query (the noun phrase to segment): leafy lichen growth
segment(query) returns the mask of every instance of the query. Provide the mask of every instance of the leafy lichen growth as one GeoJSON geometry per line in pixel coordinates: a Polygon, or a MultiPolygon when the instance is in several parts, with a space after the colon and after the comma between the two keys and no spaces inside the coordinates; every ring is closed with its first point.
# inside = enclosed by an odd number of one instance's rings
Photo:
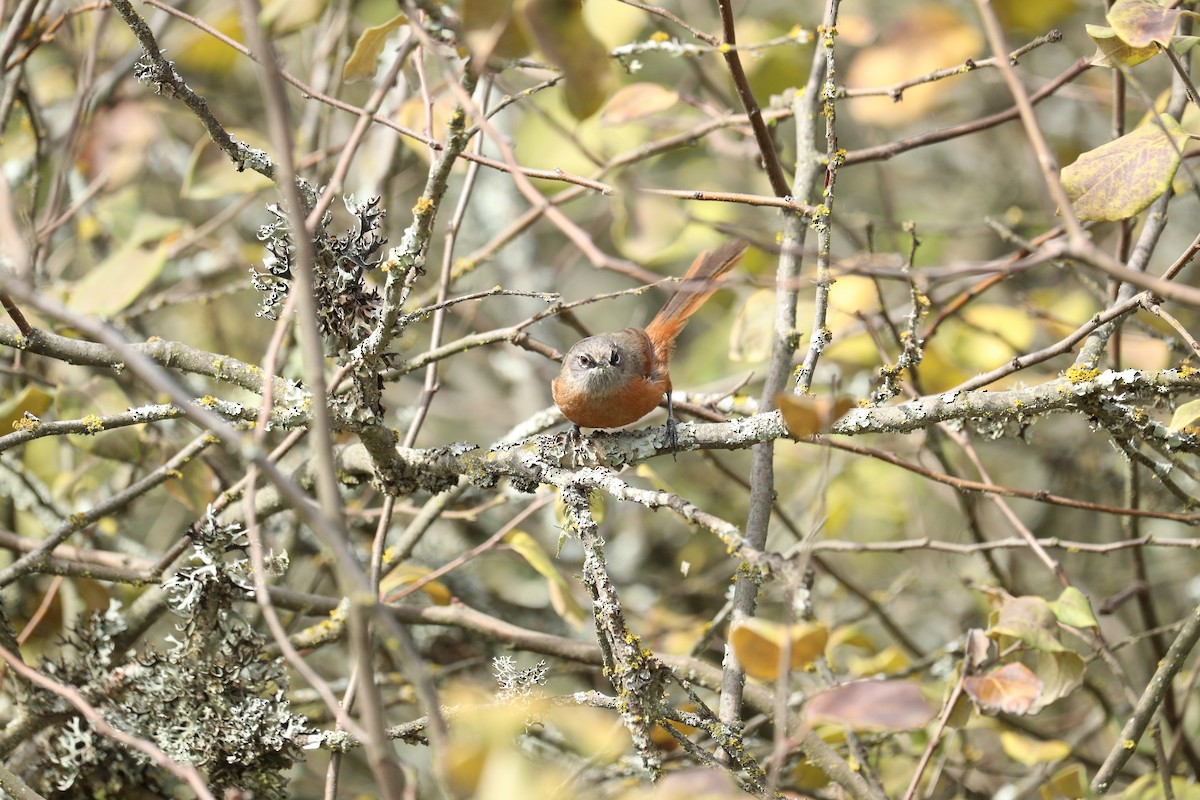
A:
{"type": "MultiPolygon", "coordinates": [[[[88,695],[110,725],[156,745],[175,761],[199,768],[216,796],[248,796],[278,800],[287,797],[288,771],[302,754],[298,742],[312,733],[303,717],[293,713],[285,696],[289,679],[281,659],[266,657],[265,642],[233,608],[234,601],[244,599],[249,583],[250,569],[239,527],[219,525],[211,513],[191,531],[195,546],[191,563],[164,583],[168,607],[179,618],[175,628],[182,636],[166,636],[167,649],[151,648],[128,659],[117,647],[116,638],[126,627],[117,602],[74,634],[69,641],[80,657],[43,666],[47,673],[88,695]]],[[[38,773],[42,791],[60,798],[124,797],[133,786],[147,789],[156,796],[172,796],[173,778],[142,755],[92,731],[86,722],[74,717],[50,734],[38,773]]],[[[57,696],[43,695],[36,700],[52,712],[63,704],[57,696]]],[[[273,554],[267,568],[274,571],[287,565],[273,554]]]]}

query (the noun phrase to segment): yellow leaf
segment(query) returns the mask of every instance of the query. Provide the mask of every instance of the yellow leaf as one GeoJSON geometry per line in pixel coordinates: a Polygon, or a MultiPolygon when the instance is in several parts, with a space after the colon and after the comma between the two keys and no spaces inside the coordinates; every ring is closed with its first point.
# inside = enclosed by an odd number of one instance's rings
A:
{"type": "Polygon", "coordinates": [[[997,14],[1006,30],[1015,29],[1031,33],[1042,34],[1059,24],[1063,20],[1078,10],[1079,4],[1077,0],[1039,0],[1035,3],[1028,0],[996,0],[994,4],[997,14]]]}
{"type": "Polygon", "coordinates": [[[779,393],[775,398],[790,433],[795,436],[805,437],[828,431],[833,424],[856,405],[854,400],[844,397],[834,399],[825,396],[815,397],[785,393],[779,393]]]}
{"type": "MultiPolygon", "coordinates": [[[[430,568],[412,564],[402,564],[383,578],[380,584],[380,595],[385,602],[390,602],[389,596],[408,586],[416,584],[434,571],[430,568]]],[[[452,592],[441,582],[434,580],[422,585],[420,591],[424,593],[437,605],[448,605],[453,598],[452,592]]]]}
{"type": "Polygon", "coordinates": [[[1200,419],[1200,400],[1193,400],[1178,407],[1174,413],[1168,428],[1171,432],[1178,432],[1190,427],[1194,427],[1200,419]]]}
{"type": "MultiPolygon", "coordinates": [[[[183,198],[195,200],[209,200],[235,195],[240,196],[264,189],[273,187],[273,182],[268,178],[250,169],[237,170],[206,136],[198,140],[191,154],[180,192],[183,198]]],[[[236,129],[229,131],[237,140],[249,146],[270,152],[269,143],[264,134],[246,129],[236,129]]]]}
{"type": "Polygon", "coordinates": [[[891,645],[871,657],[853,657],[848,659],[847,670],[852,676],[867,677],[897,673],[907,669],[911,664],[911,660],[902,648],[896,645],[891,645]]]}
{"type": "MultiPolygon", "coordinates": [[[[237,65],[242,64],[245,59],[236,49],[216,42],[211,34],[189,25],[169,29],[166,42],[159,41],[183,74],[201,73],[221,77],[228,76],[237,65]]],[[[241,16],[236,7],[220,10],[216,7],[210,7],[201,17],[217,31],[238,42],[243,42],[245,38],[241,23],[241,16]]]]}
{"type": "Polygon", "coordinates": [[[807,665],[823,654],[828,638],[827,628],[819,623],[803,623],[787,626],[757,618],[753,618],[733,624],[729,636],[730,643],[740,663],[749,676],[762,680],[772,680],[778,677],[784,644],[790,637],[791,643],[790,669],[795,670],[807,665]]]}
{"type": "Polygon", "coordinates": [[[999,735],[1003,751],[1011,759],[1025,766],[1033,767],[1040,764],[1053,763],[1064,759],[1071,753],[1071,747],[1067,742],[1060,740],[1038,740],[1023,736],[1011,731],[1004,731],[999,735]]]}
{"type": "Polygon", "coordinates": [[[40,417],[50,406],[54,397],[35,384],[31,384],[26,386],[16,395],[0,404],[0,436],[13,432],[13,423],[23,418],[26,412],[36,417],[40,417]]]}
{"type": "Polygon", "coordinates": [[[1159,52],[1159,48],[1155,45],[1137,48],[1131,46],[1118,36],[1115,30],[1110,27],[1089,24],[1085,26],[1088,35],[1097,46],[1097,52],[1091,63],[1095,66],[1114,68],[1121,66],[1132,67],[1149,59],[1159,52]]]}
{"type": "Polygon", "coordinates": [[[1078,216],[1083,220],[1100,221],[1116,221],[1131,217],[1141,212],[1169,188],[1180,163],[1181,149],[1189,136],[1170,115],[1161,114],[1156,121],[1151,121],[1123,136],[1085,153],[1061,171],[1062,184],[1078,216]]]}
{"type": "Polygon", "coordinates": [[[875,643],[867,633],[860,627],[854,624],[837,626],[830,634],[828,648],[833,650],[845,647],[853,647],[872,652],[876,649],[875,643]]]}
{"type": "Polygon", "coordinates": [[[659,473],[646,463],[640,463],[635,469],[635,474],[639,477],[648,479],[656,490],[666,492],[674,492],[670,485],[665,481],[659,473]]]}
{"type": "Polygon", "coordinates": [[[528,54],[531,47],[520,18],[513,15],[513,0],[463,0],[460,8],[462,39],[472,58],[472,64],[477,72],[490,58],[513,59],[528,54]]]}
{"type": "Polygon", "coordinates": [[[348,83],[372,79],[376,73],[378,59],[391,32],[407,23],[407,17],[401,13],[382,24],[366,28],[356,41],[343,69],[343,79],[348,83]]]}

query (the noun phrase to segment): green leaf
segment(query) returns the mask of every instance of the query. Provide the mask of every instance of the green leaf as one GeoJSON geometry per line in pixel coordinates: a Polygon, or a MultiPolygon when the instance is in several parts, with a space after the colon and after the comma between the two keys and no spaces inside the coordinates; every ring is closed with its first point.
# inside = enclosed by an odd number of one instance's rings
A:
{"type": "Polygon", "coordinates": [[[1073,587],[1067,587],[1056,600],[1049,603],[1049,607],[1058,621],[1065,625],[1078,628],[1098,627],[1098,623],[1093,613],[1087,598],[1081,591],[1073,587]]]}
{"type": "Polygon", "coordinates": [[[1200,36],[1174,36],[1171,41],[1170,49],[1178,55],[1184,55],[1200,42],[1200,36]]]}
{"type": "Polygon", "coordinates": [[[1062,183],[1078,216],[1083,220],[1116,221],[1132,217],[1146,208],[1169,188],[1180,163],[1182,147],[1188,135],[1171,116],[1163,114],[1158,117],[1160,124],[1150,121],[1126,135],[1083,154],[1061,172],[1062,183]]]}
{"type": "Polygon", "coordinates": [[[581,0],[528,0],[523,11],[528,28],[546,58],[563,70],[565,78],[565,99],[569,112],[579,120],[586,119],[599,110],[610,93],[615,82],[612,64],[606,48],[587,28],[583,18],[581,0]]]}
{"type": "Polygon", "coordinates": [[[1156,0],[1116,0],[1105,16],[1119,37],[1135,48],[1147,47],[1155,42],[1167,48],[1181,12],[1176,9],[1168,9],[1156,0]]]}
{"type": "Polygon", "coordinates": [[[523,531],[515,530],[504,537],[504,541],[527,562],[530,566],[547,580],[552,605],[559,616],[576,627],[581,627],[588,615],[571,592],[567,583],[553,563],[548,554],[532,536],[523,531]]]}
{"type": "Polygon", "coordinates": [[[103,316],[113,316],[128,307],[160,274],[166,262],[167,244],[161,243],[152,249],[138,246],[126,246],[117,250],[77,282],[72,289],[68,307],[76,313],[103,316]]]}

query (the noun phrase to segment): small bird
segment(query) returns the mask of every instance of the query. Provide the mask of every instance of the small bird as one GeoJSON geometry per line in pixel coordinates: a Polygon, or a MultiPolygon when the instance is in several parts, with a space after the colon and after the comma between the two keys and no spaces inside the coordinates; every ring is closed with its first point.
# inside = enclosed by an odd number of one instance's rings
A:
{"type": "Polygon", "coordinates": [[[636,421],[658,406],[665,394],[668,401],[668,434],[673,450],[675,445],[675,422],[670,402],[671,384],[669,365],[678,336],[693,313],[716,291],[723,276],[739,263],[748,246],[746,241],[732,240],[713,251],[701,253],[692,264],[679,287],[645,329],[630,327],[585,338],[576,343],[563,358],[561,371],[551,384],[554,401],[567,419],[578,427],[599,428],[621,427],[636,421]]]}

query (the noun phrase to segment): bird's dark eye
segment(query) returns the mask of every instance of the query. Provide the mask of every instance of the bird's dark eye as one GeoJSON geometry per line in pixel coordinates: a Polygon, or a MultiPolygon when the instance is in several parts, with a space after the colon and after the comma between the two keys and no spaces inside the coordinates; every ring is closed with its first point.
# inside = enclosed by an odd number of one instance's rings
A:
{"type": "Polygon", "coordinates": [[[586,368],[592,366],[592,359],[587,354],[583,354],[578,357],[579,365],[586,368]]]}
{"type": "Polygon", "coordinates": [[[620,352],[616,349],[612,349],[610,357],[610,364],[614,366],[619,365],[620,361],[620,352]]]}

